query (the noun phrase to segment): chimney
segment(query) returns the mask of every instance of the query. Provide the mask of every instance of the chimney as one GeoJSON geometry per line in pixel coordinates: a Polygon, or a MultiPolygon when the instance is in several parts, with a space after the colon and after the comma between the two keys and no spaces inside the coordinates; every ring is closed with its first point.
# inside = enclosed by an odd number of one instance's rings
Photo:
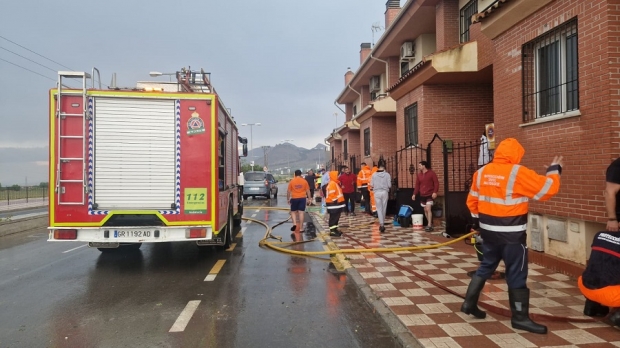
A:
{"type": "Polygon", "coordinates": [[[348,66],[347,71],[344,76],[345,78],[345,86],[347,86],[351,81],[354,76],[354,73],[352,72],[350,66],[349,68],[348,66]]]}
{"type": "Polygon", "coordinates": [[[400,4],[400,0],[389,0],[386,2],[385,21],[385,28],[387,29],[398,15],[401,9],[400,4]]]}
{"type": "Polygon", "coordinates": [[[361,44],[360,57],[360,64],[362,64],[366,59],[369,55],[372,49],[370,43],[363,43],[361,44]]]}

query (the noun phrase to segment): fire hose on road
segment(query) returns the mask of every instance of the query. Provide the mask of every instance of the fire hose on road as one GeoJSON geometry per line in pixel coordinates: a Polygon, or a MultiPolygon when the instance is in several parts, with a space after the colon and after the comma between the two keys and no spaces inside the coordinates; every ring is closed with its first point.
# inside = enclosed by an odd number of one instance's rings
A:
{"type": "MultiPolygon", "coordinates": [[[[306,241],[290,242],[282,242],[282,238],[277,236],[272,235],[273,228],[281,225],[290,220],[290,218],[278,223],[271,227],[267,224],[259,220],[250,218],[243,217],[244,220],[255,222],[263,226],[267,229],[265,236],[259,242],[259,246],[266,247],[279,252],[299,256],[314,257],[322,255],[328,255],[333,256],[341,254],[375,253],[399,269],[411,273],[420,279],[426,281],[443,290],[460,298],[465,296],[441,284],[430,277],[403,266],[387,257],[384,253],[404,251],[415,251],[440,248],[465,240],[474,236],[478,232],[471,232],[443,243],[406,247],[380,248],[367,248],[365,244],[357,239],[343,232],[344,237],[364,247],[363,249],[337,249],[321,251],[301,251],[288,249],[285,247],[274,245],[279,244],[287,246],[315,241],[316,239],[306,241]],[[276,239],[280,242],[269,242],[268,239],[276,239]]],[[[565,322],[588,323],[600,321],[599,319],[591,318],[582,318],[566,317],[534,313],[530,313],[530,318],[540,320],[565,322]]],[[[503,316],[510,317],[511,313],[510,309],[503,308],[479,301],[479,306],[484,308],[489,311],[503,316]]],[[[257,207],[253,206],[245,208],[251,209],[283,211],[289,212],[289,208],[277,207],[257,207]]],[[[368,224],[350,226],[349,228],[361,227],[368,224]]],[[[476,249],[476,253],[480,252],[476,249]]]]}

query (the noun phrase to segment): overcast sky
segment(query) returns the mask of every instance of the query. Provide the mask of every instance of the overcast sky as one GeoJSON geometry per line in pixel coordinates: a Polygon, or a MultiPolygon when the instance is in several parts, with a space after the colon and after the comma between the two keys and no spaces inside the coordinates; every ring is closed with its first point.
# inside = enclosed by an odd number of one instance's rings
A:
{"type": "MultiPolygon", "coordinates": [[[[262,126],[253,126],[253,146],[273,145],[285,139],[294,139],[294,145],[310,148],[321,142],[345,117],[332,103],[344,87],[344,76],[347,68],[358,69],[360,43],[372,41],[372,24],[384,24],[385,0],[328,0],[298,1],[294,0],[180,1],[157,0],[143,1],[110,0],[106,1],[72,0],[38,1],[5,1],[0,12],[0,136],[0,184],[29,183],[47,182],[48,90],[56,85],[56,70],[90,71],[94,65],[101,71],[103,84],[108,85],[115,71],[118,86],[130,87],[140,80],[150,80],[149,71],[174,72],[185,66],[210,72],[213,84],[239,124],[260,122],[262,126]],[[19,68],[5,61],[22,66],[44,76],[19,68]],[[37,55],[6,40],[10,40],[41,55],[37,55]]],[[[240,127],[242,136],[250,137],[249,127],[240,127]]],[[[375,34],[375,43],[383,32],[375,34]]]]}

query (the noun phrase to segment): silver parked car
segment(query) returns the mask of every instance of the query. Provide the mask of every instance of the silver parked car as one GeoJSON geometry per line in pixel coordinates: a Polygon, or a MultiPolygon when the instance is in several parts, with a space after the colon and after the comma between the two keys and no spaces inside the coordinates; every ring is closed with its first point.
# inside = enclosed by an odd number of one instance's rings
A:
{"type": "Polygon", "coordinates": [[[272,174],[266,172],[254,171],[249,171],[244,174],[244,180],[243,197],[245,201],[249,197],[253,197],[260,196],[268,198],[272,197],[276,199],[278,192],[277,182],[272,174]]]}

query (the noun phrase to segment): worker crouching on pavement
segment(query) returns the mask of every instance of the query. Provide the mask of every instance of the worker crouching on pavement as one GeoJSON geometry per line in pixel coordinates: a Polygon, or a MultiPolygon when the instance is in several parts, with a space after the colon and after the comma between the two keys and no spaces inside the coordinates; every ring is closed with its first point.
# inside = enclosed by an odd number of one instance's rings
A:
{"type": "Polygon", "coordinates": [[[341,213],[345,206],[344,201],[344,197],[338,179],[338,171],[329,171],[329,181],[326,187],[326,205],[329,216],[328,225],[329,223],[330,236],[336,237],[340,237],[341,233],[338,229],[339,220],[341,213]]]}
{"type": "MultiPolygon", "coordinates": [[[[609,311],[609,307],[620,307],[620,232],[613,232],[603,231],[596,234],[593,241],[591,251],[591,255],[586,268],[582,275],[578,279],[578,286],[583,295],[586,297],[586,303],[584,309],[584,314],[590,316],[606,316],[609,311]]],[[[609,318],[614,325],[620,326],[620,309],[613,314],[609,318]]]]}
{"type": "Polygon", "coordinates": [[[529,316],[529,304],[530,292],[526,285],[528,270],[528,252],[526,244],[526,235],[529,199],[546,201],[558,192],[560,185],[560,176],[563,164],[562,156],[556,157],[547,169],[546,176],[541,175],[519,164],[526,151],[515,138],[507,138],[499,144],[492,162],[484,166],[474,173],[471,188],[467,198],[467,205],[474,219],[479,221],[479,228],[482,239],[483,259],[468,287],[461,311],[481,319],[486,317],[486,313],[480,310],[477,305],[479,297],[486,280],[492,276],[502,259],[505,264],[510,306],[512,313],[511,323],[513,328],[541,334],[547,333],[547,327],[533,322],[529,316]]]}

